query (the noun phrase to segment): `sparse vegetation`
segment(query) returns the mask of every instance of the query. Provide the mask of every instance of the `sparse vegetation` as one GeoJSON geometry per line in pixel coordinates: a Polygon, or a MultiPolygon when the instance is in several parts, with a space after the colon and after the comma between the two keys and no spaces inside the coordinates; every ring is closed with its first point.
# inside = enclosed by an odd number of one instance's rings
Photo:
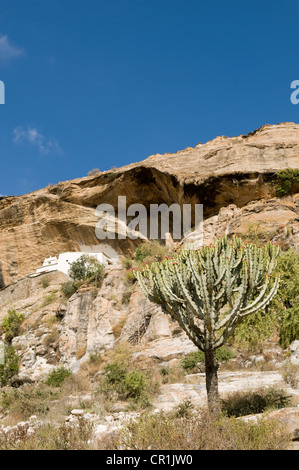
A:
{"type": "Polygon", "coordinates": [[[286,360],[281,372],[282,377],[285,382],[285,383],[294,388],[297,388],[299,383],[299,365],[293,364],[289,361],[291,360],[286,360]]]}
{"type": "Polygon", "coordinates": [[[115,438],[114,448],[121,448],[125,450],[167,450],[281,450],[289,448],[290,436],[286,428],[276,421],[261,419],[257,423],[247,422],[220,415],[214,417],[206,412],[181,418],[169,414],[161,413],[152,414],[145,412],[137,419],[128,420],[119,438],[115,438]]]}
{"type": "Polygon", "coordinates": [[[92,170],[88,172],[88,176],[91,176],[101,173],[99,169],[97,168],[96,168],[92,169],[92,170]]]}
{"type": "Polygon", "coordinates": [[[92,450],[91,437],[92,437],[93,425],[82,417],[79,417],[77,426],[70,426],[66,423],[56,426],[49,424],[45,424],[37,429],[34,435],[27,435],[28,428],[24,427],[19,427],[15,430],[9,433],[5,433],[0,430],[0,450],[54,450],[58,451],[85,450],[92,450]]]}
{"type": "Polygon", "coordinates": [[[56,299],[56,292],[53,291],[48,295],[45,297],[43,301],[39,307],[39,308],[43,308],[53,303],[56,299]]]}
{"type": "Polygon", "coordinates": [[[281,274],[281,281],[278,294],[271,307],[271,311],[272,313],[276,312],[279,320],[279,332],[280,344],[283,348],[287,348],[294,340],[299,339],[299,253],[294,250],[289,250],[280,256],[277,268],[281,274]]]}
{"type": "Polygon", "coordinates": [[[21,388],[8,388],[2,391],[1,402],[1,406],[5,411],[9,411],[11,415],[23,420],[25,420],[36,414],[41,415],[47,414],[49,410],[50,401],[55,399],[58,397],[58,393],[54,390],[42,384],[36,385],[25,385],[21,388]]]}
{"type": "Polygon", "coordinates": [[[181,403],[178,406],[174,414],[175,417],[178,418],[184,418],[189,417],[194,409],[194,406],[190,400],[186,400],[181,403]]]}
{"type": "Polygon", "coordinates": [[[139,245],[135,252],[134,261],[139,265],[148,263],[149,264],[162,261],[166,256],[172,257],[174,253],[172,249],[165,245],[163,245],[156,240],[153,240],[143,244],[139,245]]]}
{"type": "Polygon", "coordinates": [[[256,243],[258,244],[265,243],[269,240],[272,240],[275,236],[278,233],[276,228],[267,229],[267,228],[262,226],[262,228],[260,223],[251,223],[247,228],[246,232],[244,233],[238,233],[238,237],[239,236],[245,241],[249,241],[252,243],[256,243]]]}
{"type": "Polygon", "coordinates": [[[131,408],[143,408],[149,406],[151,397],[155,394],[158,388],[158,383],[149,368],[145,369],[141,369],[142,364],[138,362],[135,365],[132,360],[133,347],[126,342],[122,342],[112,350],[108,351],[101,357],[102,363],[102,369],[104,373],[100,382],[97,392],[105,397],[109,401],[127,400],[130,404],[131,408]]]}
{"type": "Polygon", "coordinates": [[[47,276],[45,277],[43,277],[42,281],[41,279],[41,284],[44,289],[47,289],[45,288],[49,287],[50,283],[49,277],[47,276]]]}
{"type": "Polygon", "coordinates": [[[58,343],[59,339],[59,332],[56,326],[55,328],[55,325],[51,332],[47,334],[43,340],[43,344],[49,348],[50,347],[55,345],[55,343],[58,343]]]}
{"type": "Polygon", "coordinates": [[[132,268],[133,264],[131,259],[129,258],[125,258],[122,260],[122,264],[123,268],[128,270],[128,269],[132,268]]]}
{"type": "Polygon", "coordinates": [[[59,367],[59,368],[53,370],[49,375],[45,382],[48,386],[55,387],[59,388],[65,380],[66,379],[72,375],[71,371],[63,367],[59,367]]]}
{"type": "Polygon", "coordinates": [[[66,299],[68,299],[78,291],[80,284],[74,281],[67,281],[61,285],[61,291],[63,295],[66,299]]]}

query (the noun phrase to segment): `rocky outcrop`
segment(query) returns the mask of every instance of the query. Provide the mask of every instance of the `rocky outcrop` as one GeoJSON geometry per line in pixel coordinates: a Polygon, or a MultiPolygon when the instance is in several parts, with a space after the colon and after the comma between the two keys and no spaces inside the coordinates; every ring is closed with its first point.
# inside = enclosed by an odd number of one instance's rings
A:
{"type": "MultiPolygon", "coordinates": [[[[274,187],[270,184],[276,171],[288,168],[299,168],[299,125],[291,123],[283,123],[276,125],[266,125],[251,133],[235,137],[219,137],[205,144],[199,144],[192,148],[187,148],[174,154],[154,155],[143,161],[87,177],[60,183],[23,196],[4,198],[0,200],[0,287],[14,282],[36,270],[47,256],[56,256],[65,251],[90,251],[107,249],[107,243],[101,244],[95,234],[96,217],[95,209],[99,203],[108,203],[117,208],[118,195],[127,196],[127,204],[141,203],[147,207],[152,203],[204,204],[204,214],[205,218],[217,215],[220,209],[233,204],[239,209],[244,207],[253,200],[264,200],[275,196],[274,187]]],[[[132,253],[138,243],[127,238],[126,240],[110,240],[108,245],[119,253],[132,253]]]]}
{"type": "MultiPolygon", "coordinates": [[[[283,249],[295,248],[297,251],[299,247],[299,193],[282,199],[277,198],[261,199],[258,201],[253,201],[241,208],[234,204],[221,208],[218,214],[205,220],[203,226],[203,241],[207,244],[216,238],[226,235],[237,235],[247,237],[250,241],[261,242],[265,242],[269,240],[281,245],[283,249]]],[[[201,233],[195,232],[190,233],[185,239],[183,239],[181,244],[191,243],[198,244],[201,239],[201,233]]]]}
{"type": "Polygon", "coordinates": [[[79,370],[81,364],[89,360],[90,356],[97,355],[113,347],[119,342],[126,341],[134,345],[139,345],[146,352],[138,359],[155,358],[161,361],[184,355],[197,349],[176,324],[155,305],[145,300],[143,295],[137,284],[132,288],[132,295],[123,304],[123,298],[128,288],[126,281],[126,270],[116,266],[108,269],[101,289],[83,288],[67,301],[60,292],[60,285],[67,279],[60,273],[53,273],[34,278],[27,278],[2,290],[0,294],[0,324],[10,308],[14,308],[19,312],[23,313],[25,318],[19,335],[11,341],[19,358],[19,373],[15,380],[24,381],[28,379],[35,381],[45,378],[53,369],[63,366],[75,372],[79,370]],[[48,286],[43,288],[45,278],[48,286]]]}

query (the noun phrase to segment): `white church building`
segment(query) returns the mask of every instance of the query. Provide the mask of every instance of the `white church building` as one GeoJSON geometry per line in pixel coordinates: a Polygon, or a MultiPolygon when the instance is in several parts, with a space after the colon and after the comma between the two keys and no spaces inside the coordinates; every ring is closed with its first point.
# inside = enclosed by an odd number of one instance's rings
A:
{"type": "Polygon", "coordinates": [[[114,264],[113,261],[102,253],[93,253],[73,252],[61,253],[58,257],[50,257],[45,259],[42,266],[37,268],[36,273],[30,276],[34,276],[55,271],[58,271],[68,275],[71,263],[78,260],[82,255],[85,255],[95,257],[101,263],[105,265],[114,264]]]}

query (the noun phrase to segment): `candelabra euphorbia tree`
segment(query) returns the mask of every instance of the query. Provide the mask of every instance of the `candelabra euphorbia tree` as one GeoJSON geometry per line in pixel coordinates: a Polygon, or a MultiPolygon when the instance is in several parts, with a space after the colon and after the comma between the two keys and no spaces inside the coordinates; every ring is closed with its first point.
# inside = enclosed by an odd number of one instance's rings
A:
{"type": "Polygon", "coordinates": [[[176,320],[196,346],[205,353],[205,366],[207,394],[209,407],[212,412],[220,410],[220,401],[218,387],[218,363],[216,357],[216,349],[224,345],[242,319],[263,309],[269,304],[277,292],[279,284],[279,275],[272,276],[279,253],[279,247],[269,242],[262,247],[252,243],[244,242],[239,237],[233,237],[230,241],[224,236],[214,244],[195,250],[185,248],[173,258],[166,258],[161,262],[156,262],[151,265],[147,265],[141,270],[133,270],[143,292],[149,300],[161,306],[162,310],[176,320]]]}

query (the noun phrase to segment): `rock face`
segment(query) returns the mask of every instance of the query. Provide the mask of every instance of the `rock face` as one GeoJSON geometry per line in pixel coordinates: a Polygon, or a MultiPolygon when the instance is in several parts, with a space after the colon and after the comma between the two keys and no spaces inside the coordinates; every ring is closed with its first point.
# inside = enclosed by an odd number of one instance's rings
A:
{"type": "MultiPolygon", "coordinates": [[[[99,203],[108,203],[117,208],[118,195],[127,196],[127,205],[140,202],[148,208],[150,204],[191,204],[200,203],[204,204],[204,214],[205,218],[217,215],[220,209],[233,204],[238,209],[244,208],[250,201],[263,200],[275,196],[273,186],[269,183],[278,170],[289,168],[299,168],[299,125],[291,123],[283,123],[276,125],[266,125],[250,134],[237,137],[219,137],[205,144],[199,144],[194,148],[188,148],[174,154],[154,155],[141,162],[88,177],[62,183],[20,197],[8,197],[0,199],[0,287],[12,283],[33,272],[40,266],[45,258],[69,251],[91,251],[100,250],[102,246],[95,234],[96,217],[95,209],[99,203]]],[[[109,240],[109,246],[119,253],[131,253],[137,242],[126,240],[109,240]]],[[[285,217],[290,221],[291,215],[281,207],[282,225],[285,217]]],[[[295,214],[293,208],[288,209],[295,214]]],[[[280,215],[277,211],[275,217],[280,215]]]]}
{"type": "MultiPolygon", "coordinates": [[[[204,243],[210,243],[213,239],[232,234],[244,235],[253,241],[263,241],[270,240],[281,245],[283,249],[295,248],[297,251],[299,248],[299,194],[297,194],[281,199],[277,198],[263,199],[251,202],[241,208],[234,204],[221,208],[218,214],[205,220],[203,226],[203,233],[204,243]]],[[[195,231],[190,233],[186,238],[182,240],[182,243],[199,243],[201,234],[195,231]]]]}
{"type": "Polygon", "coordinates": [[[121,301],[128,287],[125,282],[126,272],[122,267],[112,267],[108,269],[101,289],[96,291],[92,288],[81,289],[66,302],[60,294],[60,285],[67,279],[60,273],[53,273],[34,278],[26,278],[0,292],[0,325],[9,308],[14,308],[25,316],[20,335],[14,338],[12,342],[19,358],[19,369],[18,380],[24,381],[28,378],[34,381],[45,378],[53,369],[62,366],[77,372],[81,364],[89,360],[91,355],[97,355],[122,341],[127,341],[134,345],[139,345],[144,351],[139,358],[153,358],[163,361],[184,355],[197,349],[176,324],[155,305],[146,300],[136,283],[130,298],[125,304],[121,301]],[[46,278],[48,287],[44,289],[42,280],[46,278]]]}

